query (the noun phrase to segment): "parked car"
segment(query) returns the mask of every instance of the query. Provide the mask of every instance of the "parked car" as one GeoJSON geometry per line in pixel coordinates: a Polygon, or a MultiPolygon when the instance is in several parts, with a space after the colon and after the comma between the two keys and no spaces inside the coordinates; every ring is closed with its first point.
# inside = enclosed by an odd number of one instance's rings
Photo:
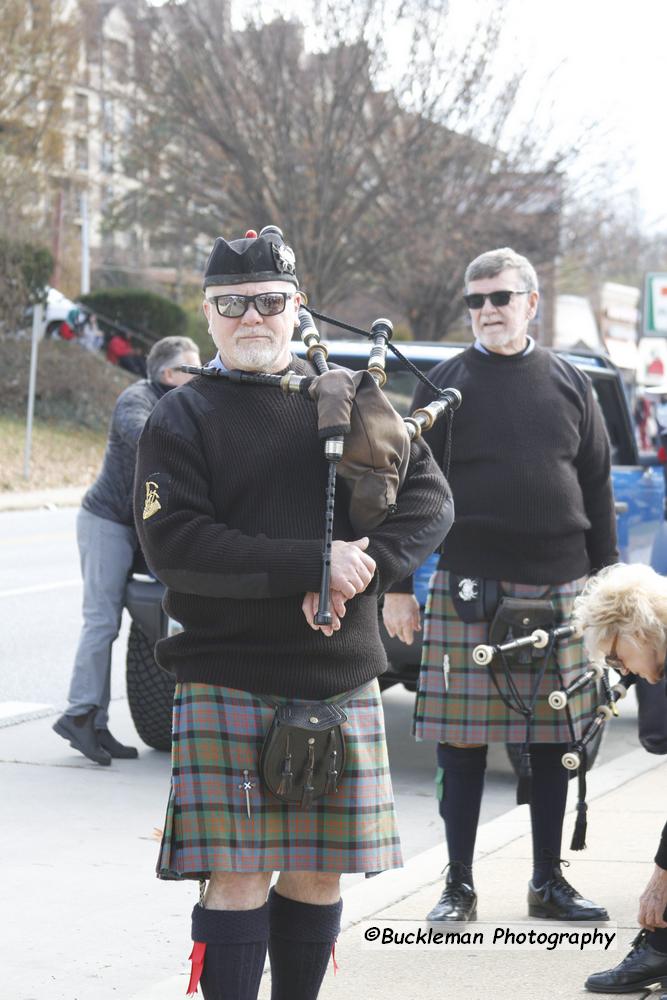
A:
{"type": "Polygon", "coordinates": [[[66,320],[70,311],[76,308],[76,304],[55,288],[51,287],[48,289],[45,310],[45,334],[46,338],[56,335],[61,323],[66,320]]]}
{"type": "MultiPolygon", "coordinates": [[[[590,376],[605,419],[611,442],[613,468],[612,473],[621,555],[624,561],[651,563],[658,572],[667,573],[667,538],[664,519],[664,479],[656,454],[639,456],[631,417],[620,374],[607,357],[593,353],[559,353],[590,376]]],[[[162,750],[170,749],[173,678],[158,668],[153,655],[155,641],[180,626],[169,621],[161,605],[164,586],[146,574],[145,568],[143,573],[133,575],[128,584],[126,604],[132,618],[127,655],[127,691],[133,721],[141,738],[149,745],[162,750]]],[[[380,678],[383,689],[400,682],[411,690],[415,690],[421,654],[419,639],[410,646],[389,637],[380,622],[380,628],[389,662],[389,670],[380,678]]],[[[388,381],[385,389],[397,411],[407,415],[417,378],[390,353],[387,358],[388,381]]],[[[429,372],[436,364],[462,350],[464,346],[435,343],[402,343],[396,346],[423,372],[429,372]]],[[[331,341],[329,345],[331,361],[353,369],[365,368],[368,357],[368,345],[364,342],[331,341]]],[[[429,579],[437,560],[434,555],[415,574],[416,594],[423,608],[426,600],[429,579]]],[[[294,353],[303,354],[305,348],[299,343],[293,345],[294,353]]]]}

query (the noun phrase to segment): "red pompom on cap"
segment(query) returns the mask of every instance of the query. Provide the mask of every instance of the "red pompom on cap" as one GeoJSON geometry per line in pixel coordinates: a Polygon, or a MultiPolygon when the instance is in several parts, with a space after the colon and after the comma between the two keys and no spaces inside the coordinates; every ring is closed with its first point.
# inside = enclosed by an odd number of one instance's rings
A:
{"type": "Polygon", "coordinates": [[[258,235],[256,231],[252,229],[250,229],[245,233],[245,238],[248,239],[253,238],[251,239],[257,238],[258,235]]]}

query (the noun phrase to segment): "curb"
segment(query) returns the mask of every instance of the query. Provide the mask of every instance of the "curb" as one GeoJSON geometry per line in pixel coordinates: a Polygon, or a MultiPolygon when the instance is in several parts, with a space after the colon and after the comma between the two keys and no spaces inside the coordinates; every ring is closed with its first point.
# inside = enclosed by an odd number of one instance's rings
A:
{"type": "Polygon", "coordinates": [[[9,511],[31,510],[45,508],[50,510],[63,507],[74,507],[79,506],[82,498],[88,487],[84,486],[73,486],[43,490],[0,493],[0,512],[9,511]]]}

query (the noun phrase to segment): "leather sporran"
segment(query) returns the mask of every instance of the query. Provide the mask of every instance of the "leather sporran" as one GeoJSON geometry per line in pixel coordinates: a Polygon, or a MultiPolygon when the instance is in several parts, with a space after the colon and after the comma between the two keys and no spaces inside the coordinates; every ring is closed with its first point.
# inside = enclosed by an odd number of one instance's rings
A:
{"type": "Polygon", "coordinates": [[[260,758],[260,774],[267,789],[280,801],[306,809],[317,799],[328,793],[336,792],[345,767],[345,741],[342,726],[347,720],[347,715],[337,702],[289,703],[283,704],[268,701],[275,708],[275,715],[263,745],[260,758]]]}
{"type": "MultiPolygon", "coordinates": [[[[498,605],[489,630],[489,645],[497,645],[531,635],[536,629],[543,629],[547,631],[555,626],[555,611],[552,600],[503,597],[498,605]]],[[[519,663],[529,663],[534,659],[544,657],[546,650],[530,646],[520,649],[509,655],[519,663]]]]}

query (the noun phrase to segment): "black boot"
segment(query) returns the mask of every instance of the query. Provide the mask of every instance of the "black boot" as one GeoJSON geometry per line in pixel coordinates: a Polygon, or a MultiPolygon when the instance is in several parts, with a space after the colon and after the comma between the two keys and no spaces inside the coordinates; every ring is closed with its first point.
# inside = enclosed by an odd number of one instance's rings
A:
{"type": "Polygon", "coordinates": [[[445,887],[437,903],[427,915],[426,920],[431,923],[444,921],[449,922],[468,922],[477,920],[477,896],[471,883],[471,873],[466,873],[466,869],[462,865],[454,863],[449,865],[445,887]]]}
{"type": "MultiPolygon", "coordinates": [[[[269,928],[268,921],[268,903],[260,908],[240,911],[206,909],[199,905],[194,906],[192,917],[192,940],[206,945],[201,976],[201,984],[204,1000],[256,1000],[266,957],[269,928]]],[[[196,983],[191,981],[191,985],[196,989],[196,983]]]]}
{"type": "Polygon", "coordinates": [[[656,951],[647,940],[647,932],[642,929],[635,939],[628,955],[614,968],[589,976],[585,983],[587,989],[594,992],[607,993],[626,993],[637,992],[659,982],[662,987],[667,986],[667,954],[662,954],[656,951]]]}
{"type": "Polygon", "coordinates": [[[334,946],[339,933],[342,908],[342,900],[330,905],[307,904],[288,899],[272,889],[269,895],[270,929],[269,949],[272,979],[271,1000],[316,1000],[334,946]]]}
{"type": "Polygon", "coordinates": [[[93,708],[83,715],[73,716],[65,714],[53,724],[52,728],[60,736],[69,742],[72,747],[94,762],[106,766],[111,764],[111,754],[100,745],[97,732],[94,726],[94,719],[97,709],[93,708]]]}
{"type": "Polygon", "coordinates": [[[111,734],[107,727],[102,729],[97,729],[97,734],[100,746],[110,754],[112,758],[123,759],[134,759],[138,757],[138,751],[136,747],[122,744],[111,734]]]}
{"type": "Polygon", "coordinates": [[[528,910],[531,917],[570,921],[606,921],[610,919],[605,908],[585,898],[572,886],[566,880],[558,868],[555,868],[551,878],[539,888],[529,881],[528,890],[528,910]]]}

